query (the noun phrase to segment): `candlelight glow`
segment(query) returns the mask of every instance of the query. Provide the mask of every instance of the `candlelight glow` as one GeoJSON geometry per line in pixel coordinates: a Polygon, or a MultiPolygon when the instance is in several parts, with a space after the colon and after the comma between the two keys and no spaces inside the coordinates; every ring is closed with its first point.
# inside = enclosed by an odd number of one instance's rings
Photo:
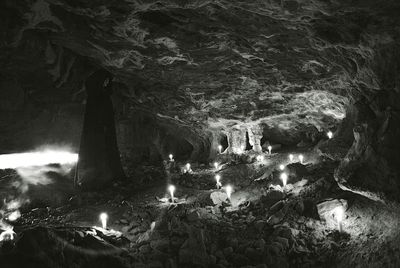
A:
{"type": "Polygon", "coordinates": [[[292,162],[294,158],[294,155],[293,154],[289,154],[289,160],[292,162]]]}
{"type": "Polygon", "coordinates": [[[264,156],[262,155],[258,155],[256,159],[258,159],[256,160],[260,162],[264,161],[264,156]]]}
{"type": "Polygon", "coordinates": [[[219,164],[216,162],[214,162],[214,165],[215,169],[218,169],[219,164]]]}
{"type": "Polygon", "coordinates": [[[168,188],[168,189],[170,193],[172,203],[173,201],[174,203],[174,193],[176,189],[174,185],[170,185],[168,188]]]}
{"type": "Polygon", "coordinates": [[[15,235],[15,233],[12,228],[13,227],[9,227],[1,233],[0,234],[0,242],[2,241],[6,241],[13,240],[15,235]]]}
{"type": "Polygon", "coordinates": [[[171,154],[169,154],[169,157],[170,161],[173,161],[173,155],[171,154]]]}
{"type": "Polygon", "coordinates": [[[71,164],[77,162],[78,158],[78,154],[62,151],[52,151],[48,150],[46,151],[38,152],[22,153],[8,154],[0,155],[0,169],[13,169],[21,167],[40,166],[51,164],[71,164]]]}
{"type": "Polygon", "coordinates": [[[218,149],[220,154],[222,153],[222,145],[218,145],[218,149]]]}
{"type": "Polygon", "coordinates": [[[300,163],[303,163],[304,157],[301,153],[299,156],[300,163]]]}
{"type": "Polygon", "coordinates": [[[17,210],[18,211],[15,211],[11,213],[7,216],[7,220],[10,221],[15,221],[19,218],[21,217],[21,213],[17,210]]]}
{"type": "Polygon", "coordinates": [[[107,213],[101,213],[99,217],[100,220],[102,225],[102,228],[105,229],[107,228],[107,221],[108,217],[107,213]]]}
{"type": "Polygon", "coordinates": [[[286,173],[281,173],[280,178],[282,180],[283,186],[284,188],[286,186],[288,177],[286,173]]]}
{"type": "Polygon", "coordinates": [[[282,172],[285,168],[285,166],[281,164],[279,167],[279,168],[282,172]]]}
{"type": "Polygon", "coordinates": [[[331,139],[332,139],[333,135],[334,134],[330,131],[328,131],[327,134],[328,138],[331,139]]]}
{"type": "Polygon", "coordinates": [[[231,195],[233,191],[233,190],[232,186],[228,185],[225,187],[225,189],[226,193],[229,200],[231,200],[231,195]]]}
{"type": "Polygon", "coordinates": [[[267,147],[268,149],[270,155],[272,151],[272,146],[268,145],[270,146],[267,147]]]}

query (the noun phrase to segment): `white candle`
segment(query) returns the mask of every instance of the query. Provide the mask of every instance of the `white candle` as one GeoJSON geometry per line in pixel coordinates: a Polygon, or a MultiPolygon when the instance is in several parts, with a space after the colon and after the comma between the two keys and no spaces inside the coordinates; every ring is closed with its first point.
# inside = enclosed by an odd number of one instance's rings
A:
{"type": "Polygon", "coordinates": [[[303,163],[304,157],[301,153],[299,156],[300,163],[303,163]]]}
{"type": "Polygon", "coordinates": [[[169,154],[169,157],[170,161],[173,161],[173,155],[171,154],[169,154]]]}
{"type": "Polygon", "coordinates": [[[189,163],[187,163],[186,166],[186,172],[190,172],[191,168],[191,164],[189,163]]]}
{"type": "Polygon", "coordinates": [[[216,188],[219,189],[220,189],[222,185],[220,181],[221,177],[221,176],[217,174],[215,177],[216,181],[216,188]]]}
{"type": "Polygon", "coordinates": [[[331,139],[332,139],[333,135],[334,134],[330,131],[328,131],[327,134],[328,138],[331,139]]]}
{"type": "Polygon", "coordinates": [[[279,168],[282,172],[285,168],[285,166],[281,164],[279,167],[279,168]]]}
{"type": "Polygon", "coordinates": [[[171,202],[174,202],[174,196],[175,186],[174,185],[170,185],[168,188],[168,189],[170,193],[171,198],[171,202]]]}
{"type": "Polygon", "coordinates": [[[232,186],[228,185],[225,187],[225,188],[227,196],[229,200],[230,202],[231,200],[231,195],[233,190],[232,186]]]}
{"type": "Polygon", "coordinates": [[[283,184],[283,188],[285,188],[285,185],[286,187],[288,177],[286,173],[282,172],[284,173],[281,173],[280,178],[281,179],[283,184]]]}
{"type": "Polygon", "coordinates": [[[216,162],[214,162],[214,166],[217,171],[218,169],[219,164],[216,162]]]}
{"type": "Polygon", "coordinates": [[[100,220],[102,225],[102,228],[105,229],[107,228],[107,223],[108,215],[105,213],[101,213],[99,217],[100,220]]]}
{"type": "Polygon", "coordinates": [[[222,152],[222,145],[220,145],[218,146],[219,154],[223,153],[222,152]]]}
{"type": "Polygon", "coordinates": [[[268,149],[270,155],[272,151],[272,146],[270,145],[267,147],[268,149]]]}
{"type": "Polygon", "coordinates": [[[293,154],[289,154],[289,158],[290,162],[292,162],[294,158],[293,154]]]}
{"type": "Polygon", "coordinates": [[[344,214],[344,210],[343,207],[338,207],[334,209],[334,215],[336,219],[338,224],[338,228],[339,232],[342,232],[342,222],[344,214]]]}

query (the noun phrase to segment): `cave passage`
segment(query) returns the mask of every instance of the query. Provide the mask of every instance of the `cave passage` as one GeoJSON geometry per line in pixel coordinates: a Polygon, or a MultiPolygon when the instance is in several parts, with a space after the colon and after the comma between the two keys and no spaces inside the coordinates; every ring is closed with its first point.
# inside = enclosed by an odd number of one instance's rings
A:
{"type": "Polygon", "coordinates": [[[79,158],[77,168],[76,181],[79,186],[86,190],[101,188],[108,184],[110,184],[114,181],[125,177],[120,160],[120,156],[117,145],[113,107],[110,96],[112,75],[102,69],[92,74],[86,81],[86,87],[87,97],[85,114],[79,153],[79,158]]]}

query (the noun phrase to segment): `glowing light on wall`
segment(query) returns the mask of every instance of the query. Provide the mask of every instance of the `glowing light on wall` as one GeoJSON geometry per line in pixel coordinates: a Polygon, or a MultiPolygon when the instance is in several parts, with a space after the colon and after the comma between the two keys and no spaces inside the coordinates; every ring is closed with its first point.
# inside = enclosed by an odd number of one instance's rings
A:
{"type": "Polygon", "coordinates": [[[330,131],[328,131],[327,134],[328,138],[331,139],[332,139],[333,135],[334,134],[330,131]]]}
{"type": "Polygon", "coordinates": [[[300,163],[302,163],[303,165],[304,157],[301,153],[299,156],[300,163]]]}
{"type": "Polygon", "coordinates": [[[290,162],[293,162],[294,158],[294,155],[293,154],[289,154],[289,158],[290,162]]]}
{"type": "Polygon", "coordinates": [[[279,168],[282,172],[285,168],[285,166],[281,164],[279,167],[279,168]]]}
{"type": "Polygon", "coordinates": [[[23,167],[38,166],[42,166],[52,164],[72,164],[78,162],[78,154],[62,151],[53,151],[47,150],[49,151],[34,152],[24,153],[6,154],[0,155],[0,169],[13,169],[23,167]]]}
{"type": "Polygon", "coordinates": [[[338,224],[338,228],[339,232],[342,232],[342,222],[344,215],[344,208],[340,206],[340,207],[335,208],[333,211],[334,216],[336,219],[338,224]]]}

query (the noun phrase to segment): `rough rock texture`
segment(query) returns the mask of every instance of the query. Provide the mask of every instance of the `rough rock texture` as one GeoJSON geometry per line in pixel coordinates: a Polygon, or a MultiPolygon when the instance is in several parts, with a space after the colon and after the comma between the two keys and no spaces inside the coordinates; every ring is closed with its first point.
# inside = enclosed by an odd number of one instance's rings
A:
{"type": "Polygon", "coordinates": [[[294,145],[300,142],[316,143],[327,129],[335,129],[346,115],[344,131],[336,132],[342,149],[335,158],[339,160],[352,142],[352,129],[355,125],[355,141],[336,173],[336,178],[341,187],[376,198],[396,199],[400,196],[398,167],[400,161],[398,136],[399,132],[399,3],[393,0],[377,1],[223,1],[152,1],[73,1],[59,0],[17,1],[8,0],[1,3],[1,26],[0,61],[1,65],[0,100],[1,152],[51,143],[68,143],[77,148],[81,109],[85,99],[83,88],[84,81],[92,69],[105,68],[116,76],[114,103],[117,113],[118,142],[127,160],[156,161],[171,152],[183,159],[205,160],[215,155],[222,133],[228,138],[229,152],[249,148],[258,151],[263,142],[294,145]]]}

